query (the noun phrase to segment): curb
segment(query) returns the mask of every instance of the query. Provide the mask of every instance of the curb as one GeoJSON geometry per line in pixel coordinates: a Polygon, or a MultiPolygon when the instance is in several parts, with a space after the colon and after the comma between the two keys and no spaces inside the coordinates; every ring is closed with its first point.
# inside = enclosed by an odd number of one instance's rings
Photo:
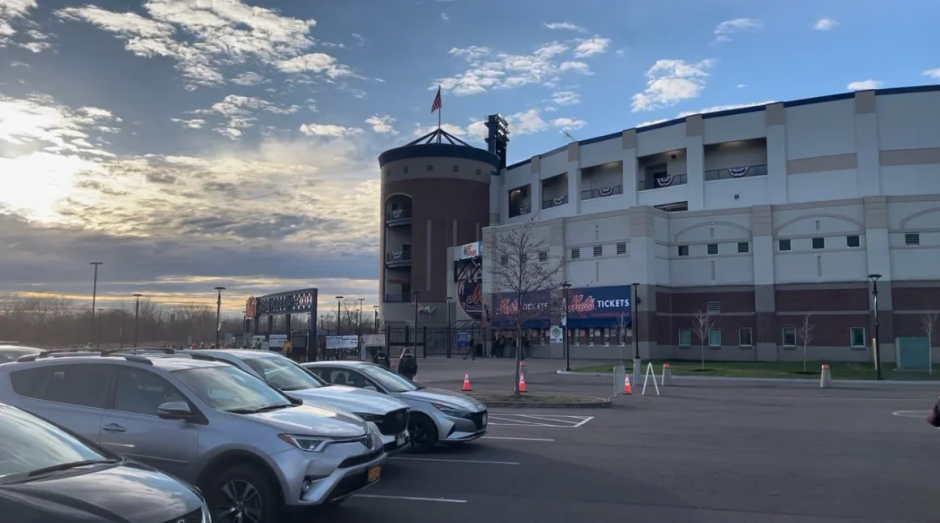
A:
{"type": "MultiPolygon", "coordinates": [[[[673,374],[672,378],[677,381],[730,382],[783,383],[806,384],[818,384],[820,379],[778,378],[718,377],[698,376],[686,376],[673,374]]],[[[917,386],[940,386],[940,381],[936,380],[929,381],[871,380],[845,380],[832,378],[833,383],[860,385],[894,385],[917,386]]],[[[611,378],[614,373],[592,373],[557,370],[555,374],[566,376],[602,377],[611,378]]]]}

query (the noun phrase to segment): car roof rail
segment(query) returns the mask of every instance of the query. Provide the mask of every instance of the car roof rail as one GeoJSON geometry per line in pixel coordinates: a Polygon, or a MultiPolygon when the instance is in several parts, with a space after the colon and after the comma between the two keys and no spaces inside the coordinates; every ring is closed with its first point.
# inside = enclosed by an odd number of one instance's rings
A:
{"type": "Polygon", "coordinates": [[[20,362],[31,362],[40,359],[49,358],[95,356],[106,357],[110,357],[114,356],[123,357],[125,360],[150,365],[154,364],[149,359],[142,356],[130,354],[123,354],[118,350],[89,351],[81,349],[79,350],[48,350],[35,354],[22,356],[15,361],[20,362]]]}

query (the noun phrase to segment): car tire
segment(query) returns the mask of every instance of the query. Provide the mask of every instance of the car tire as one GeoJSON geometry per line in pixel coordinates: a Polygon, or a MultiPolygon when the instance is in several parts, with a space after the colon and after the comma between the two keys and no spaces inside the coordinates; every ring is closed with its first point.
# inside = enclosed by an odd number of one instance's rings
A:
{"type": "Polygon", "coordinates": [[[222,470],[217,476],[207,481],[205,492],[213,523],[232,523],[239,521],[246,523],[274,523],[278,520],[281,508],[267,475],[255,467],[242,465],[222,470]],[[242,520],[236,517],[241,512],[242,520]],[[234,509],[234,512],[226,512],[234,509]]]}
{"type": "Polygon", "coordinates": [[[439,437],[437,425],[428,417],[424,415],[413,413],[409,420],[408,426],[411,437],[412,448],[418,452],[428,452],[434,449],[438,443],[439,437]]]}

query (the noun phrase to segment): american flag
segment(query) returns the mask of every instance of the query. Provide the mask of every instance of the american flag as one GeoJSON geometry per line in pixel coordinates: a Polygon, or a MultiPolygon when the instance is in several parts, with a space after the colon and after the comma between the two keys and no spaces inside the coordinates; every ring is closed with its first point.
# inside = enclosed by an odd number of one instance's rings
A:
{"type": "Polygon", "coordinates": [[[441,89],[440,86],[432,105],[431,109],[431,113],[439,110],[442,108],[441,89]]]}

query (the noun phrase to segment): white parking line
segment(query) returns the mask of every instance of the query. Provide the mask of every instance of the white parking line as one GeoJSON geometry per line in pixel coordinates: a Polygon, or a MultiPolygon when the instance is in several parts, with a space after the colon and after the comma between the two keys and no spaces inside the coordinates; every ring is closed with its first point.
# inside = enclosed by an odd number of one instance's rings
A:
{"type": "Polygon", "coordinates": [[[574,426],[574,428],[580,427],[593,419],[595,418],[592,416],[590,417],[588,417],[579,423],[574,426]]]}
{"type": "Polygon", "coordinates": [[[593,416],[558,415],[544,414],[514,414],[489,414],[490,425],[497,426],[536,427],[573,428],[577,428],[582,426],[593,419],[593,416]]]}
{"type": "Polygon", "coordinates": [[[357,494],[353,497],[367,498],[384,499],[406,500],[411,501],[442,502],[443,503],[459,503],[457,504],[467,503],[467,500],[462,500],[442,498],[428,498],[418,497],[396,496],[383,495],[361,494],[357,494]]]}
{"type": "Polygon", "coordinates": [[[922,419],[920,418],[926,419],[930,412],[929,410],[901,410],[892,412],[892,415],[900,417],[904,417],[922,419]]]}
{"type": "Polygon", "coordinates": [[[513,437],[505,437],[489,436],[485,436],[480,439],[510,440],[527,441],[550,442],[554,442],[554,439],[535,438],[513,437]]]}
{"type": "Polygon", "coordinates": [[[521,464],[518,462],[491,461],[475,460],[450,459],[430,458],[415,458],[393,457],[388,460],[407,461],[415,461],[438,462],[460,463],[477,464],[508,465],[517,466],[521,464]]]}

